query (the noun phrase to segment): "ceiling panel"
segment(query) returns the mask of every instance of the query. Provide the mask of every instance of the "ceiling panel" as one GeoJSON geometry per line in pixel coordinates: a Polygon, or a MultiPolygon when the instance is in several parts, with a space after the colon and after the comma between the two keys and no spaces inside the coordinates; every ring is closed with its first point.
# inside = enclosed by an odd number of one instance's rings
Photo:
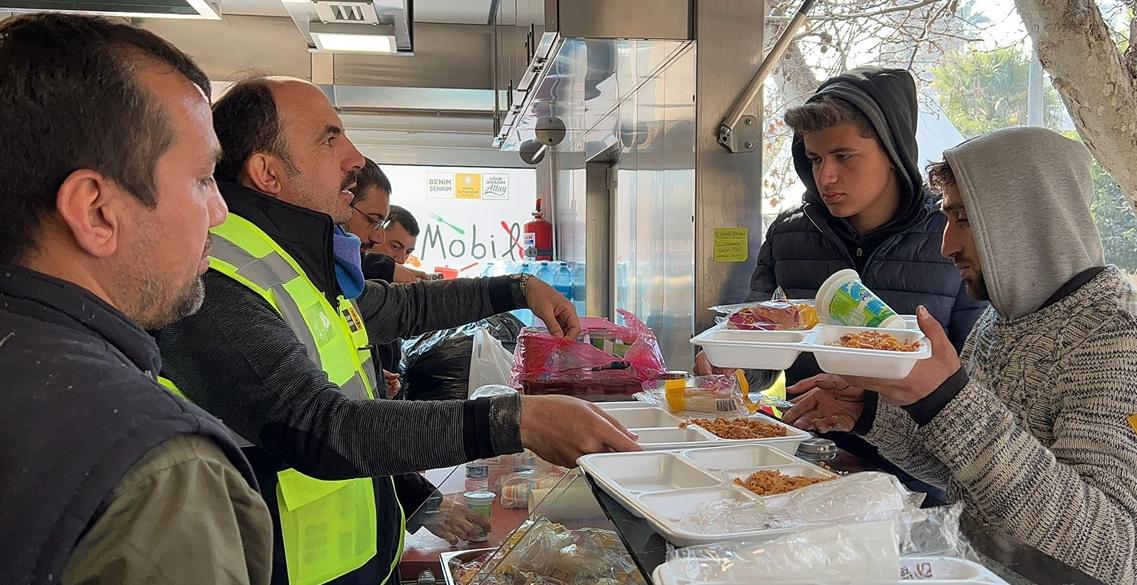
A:
{"type": "Polygon", "coordinates": [[[220,7],[223,15],[283,16],[281,17],[288,17],[289,15],[283,5],[281,0],[220,0],[220,7]]]}
{"type": "MultiPolygon", "coordinates": [[[[425,22],[453,23],[464,24],[488,24],[489,17],[492,0],[414,0],[414,21],[425,22]]],[[[501,0],[505,2],[511,2],[515,0],[501,0]]]]}

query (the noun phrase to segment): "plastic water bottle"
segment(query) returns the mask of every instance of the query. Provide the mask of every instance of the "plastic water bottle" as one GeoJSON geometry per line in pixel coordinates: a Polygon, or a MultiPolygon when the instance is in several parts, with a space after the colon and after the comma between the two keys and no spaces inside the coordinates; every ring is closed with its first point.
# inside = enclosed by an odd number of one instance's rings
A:
{"type": "Polygon", "coordinates": [[[546,261],[540,262],[535,274],[535,277],[552,286],[555,275],[555,269],[552,262],[546,261]]]}
{"type": "Polygon", "coordinates": [[[483,491],[488,490],[489,484],[489,464],[484,459],[465,463],[465,491],[483,491]]]}
{"type": "Polygon", "coordinates": [[[571,277],[573,294],[572,299],[576,308],[578,315],[585,316],[586,302],[586,271],[584,262],[577,262],[572,266],[571,273],[571,277]]]}
{"type": "MultiPolygon", "coordinates": [[[[531,310],[525,309],[518,309],[510,312],[527,326],[532,326],[534,322],[534,316],[531,310]]],[[[519,264],[519,272],[523,274],[534,274],[536,268],[532,262],[524,261],[519,264]]]]}
{"type": "Polygon", "coordinates": [[[553,286],[555,290],[564,296],[570,301],[574,301],[574,294],[572,278],[572,273],[567,262],[557,262],[558,265],[553,278],[553,286]]]}

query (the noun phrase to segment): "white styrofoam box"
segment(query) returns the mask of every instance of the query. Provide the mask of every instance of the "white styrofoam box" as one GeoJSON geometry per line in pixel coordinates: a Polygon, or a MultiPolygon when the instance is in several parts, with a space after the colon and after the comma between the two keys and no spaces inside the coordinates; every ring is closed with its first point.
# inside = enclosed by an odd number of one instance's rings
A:
{"type": "Polygon", "coordinates": [[[721,326],[715,326],[700,334],[691,340],[692,345],[701,346],[711,363],[718,367],[729,368],[746,368],[776,370],[788,369],[796,360],[803,350],[807,334],[803,332],[773,331],[748,331],[727,329],[721,326]]]}
{"type": "Polygon", "coordinates": [[[637,442],[646,449],[669,449],[714,441],[714,437],[702,429],[693,427],[682,428],[674,427],[660,427],[658,428],[633,428],[632,431],[639,435],[637,442]]]}
{"type": "Polygon", "coordinates": [[[752,444],[693,449],[682,452],[684,457],[705,469],[716,472],[726,470],[763,467],[771,465],[790,464],[800,461],[791,455],[776,448],[765,445],[752,444]]]}
{"type": "Polygon", "coordinates": [[[635,428],[640,429],[662,427],[678,427],[682,420],[661,408],[649,406],[644,403],[642,408],[621,408],[609,411],[609,415],[626,428],[635,428]]]}
{"type": "Polygon", "coordinates": [[[744,478],[757,469],[775,469],[790,475],[833,477],[832,473],[773,448],[761,445],[628,453],[609,453],[586,455],[578,460],[579,465],[601,488],[636,516],[643,518],[662,536],[677,547],[741,538],[772,538],[793,531],[788,529],[745,528],[700,524],[694,516],[705,504],[730,500],[744,503],[760,501],[761,497],[733,483],[734,476],[744,478]],[[735,463],[709,453],[716,450],[737,456],[735,463]],[[751,462],[770,462],[790,459],[788,463],[751,467],[751,462]],[[700,461],[727,466],[728,471],[704,467],[700,461]]]}
{"type": "Polygon", "coordinates": [[[701,347],[713,365],[724,367],[782,370],[788,368],[802,352],[813,352],[822,371],[834,374],[893,379],[904,378],[919,360],[928,358],[931,354],[930,345],[919,329],[881,329],[827,325],[818,325],[808,332],[770,331],[746,331],[726,329],[721,325],[716,325],[693,338],[690,343],[701,347]],[[905,342],[921,341],[921,349],[916,352],[898,352],[878,350],[845,348],[830,345],[843,335],[862,331],[877,331],[890,334],[905,342]]]}
{"type": "Polygon", "coordinates": [[[813,352],[821,370],[833,374],[892,379],[898,379],[906,377],[918,361],[931,357],[931,345],[920,330],[882,329],[874,330],[890,334],[903,342],[909,343],[920,341],[921,349],[915,352],[903,352],[837,347],[829,344],[837,341],[843,335],[865,331],[865,328],[830,326],[819,326],[815,332],[813,352]]]}
{"type": "MultiPolygon", "coordinates": [[[[687,419],[671,413],[666,409],[635,401],[635,407],[622,405],[625,403],[597,403],[599,407],[626,427],[639,435],[638,443],[646,450],[666,450],[721,445],[748,444],[760,444],[774,446],[788,453],[795,453],[799,444],[804,440],[811,437],[810,433],[761,414],[750,416],[768,424],[780,426],[786,429],[786,436],[761,439],[723,439],[697,426],[679,428],[679,424],[687,419]],[[618,408],[609,408],[608,404],[619,404],[618,408]]],[[[691,418],[715,418],[714,414],[706,413],[691,418]]]]}

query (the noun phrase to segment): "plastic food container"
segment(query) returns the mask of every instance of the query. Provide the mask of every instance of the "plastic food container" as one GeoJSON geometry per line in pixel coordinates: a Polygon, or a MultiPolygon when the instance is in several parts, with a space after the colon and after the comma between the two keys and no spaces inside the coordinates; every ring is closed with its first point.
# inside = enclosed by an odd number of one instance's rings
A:
{"type": "MultiPolygon", "coordinates": [[[[813,435],[807,432],[762,414],[753,415],[748,418],[786,428],[786,436],[755,439],[723,439],[696,425],[680,428],[679,424],[687,418],[672,414],[665,409],[640,403],[638,407],[629,407],[619,403],[598,403],[597,406],[622,423],[632,422],[624,426],[638,435],[637,443],[647,450],[663,450],[732,445],[758,444],[771,446],[790,453],[795,452],[799,444],[813,435]],[[615,408],[610,408],[609,404],[616,404],[615,408]]],[[[693,418],[717,418],[712,414],[698,413],[693,418]]]]}
{"type": "Polygon", "coordinates": [[[745,477],[758,470],[777,470],[788,475],[833,478],[835,474],[767,445],[747,445],[730,449],[704,449],[651,452],[594,454],[581,457],[577,463],[605,491],[635,515],[643,518],[668,541],[677,546],[687,546],[747,537],[771,537],[790,532],[795,529],[758,529],[735,532],[718,532],[695,527],[690,517],[703,505],[724,500],[755,501],[763,497],[732,483],[735,477],[745,477]],[[710,451],[724,451],[722,457],[710,451]]]}
{"type": "MultiPolygon", "coordinates": [[[[491,518],[492,506],[497,495],[492,492],[484,491],[465,492],[464,497],[467,508],[479,514],[488,520],[491,518]]],[[[488,540],[488,532],[482,529],[479,535],[470,539],[469,542],[483,542],[488,540]]]]}
{"type": "MultiPolygon", "coordinates": [[[[918,361],[932,356],[930,345],[919,329],[892,329],[820,325],[806,333],[729,330],[717,325],[692,338],[691,343],[702,347],[711,363],[718,367],[781,370],[788,368],[802,352],[813,352],[821,370],[832,374],[870,377],[886,379],[905,378],[918,361]],[[920,349],[915,352],[908,352],[847,348],[830,345],[846,334],[866,331],[886,333],[904,342],[920,342],[920,349]]],[[[905,319],[898,317],[903,327],[905,319]]]]}
{"type": "Polygon", "coordinates": [[[863,327],[904,328],[904,320],[899,315],[874,293],[863,285],[857,272],[851,269],[845,269],[832,274],[822,285],[818,291],[815,305],[821,322],[863,327]]]}

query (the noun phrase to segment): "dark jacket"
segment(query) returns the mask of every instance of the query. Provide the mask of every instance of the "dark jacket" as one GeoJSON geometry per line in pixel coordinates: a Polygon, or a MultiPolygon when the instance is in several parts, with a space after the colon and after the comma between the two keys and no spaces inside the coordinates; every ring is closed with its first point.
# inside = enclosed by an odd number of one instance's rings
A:
{"type": "MultiPolygon", "coordinates": [[[[201,436],[215,443],[251,486],[256,486],[252,470],[226,429],[215,418],[164,391],[155,380],[160,364],[158,349],[150,336],[123,314],[83,288],[39,273],[9,265],[0,268],[0,378],[4,380],[0,401],[0,569],[5,583],[59,583],[75,546],[111,505],[116,487],[145,456],[181,436],[201,436]]],[[[145,518],[149,522],[179,523],[179,518],[145,518]]],[[[231,547],[242,547],[242,535],[232,534],[231,547]]],[[[206,548],[207,543],[186,542],[185,546],[206,548]]],[[[229,515],[243,516],[230,508],[229,515]]],[[[198,524],[210,524],[200,517],[198,524]]]]}
{"type": "MultiPolygon", "coordinates": [[[[382,400],[348,401],[315,363],[280,315],[260,296],[226,276],[211,270],[205,276],[207,297],[201,310],[158,334],[165,365],[164,373],[194,402],[223,419],[236,432],[257,444],[246,450],[274,516],[275,539],[274,582],[287,583],[276,498],[276,472],[291,467],[313,477],[327,480],[405,474],[521,450],[519,432],[520,398],[422,403],[382,400]]],[[[457,325],[516,308],[509,277],[393,286],[369,280],[357,301],[372,343],[378,344],[405,335],[457,325]]],[[[234,183],[220,184],[230,211],[260,227],[297,261],[308,278],[334,303],[341,293],[334,272],[331,219],[327,215],[296,207],[234,183]]],[[[399,544],[398,509],[388,481],[375,481],[379,526],[378,554],[365,566],[334,583],[378,583],[386,574],[399,544]]]]}
{"type": "MultiPolygon", "coordinates": [[[[388,283],[394,283],[395,260],[389,256],[377,253],[364,253],[361,263],[365,279],[372,280],[378,280],[388,283]]],[[[387,343],[378,345],[376,353],[383,369],[391,372],[402,373],[400,361],[402,356],[402,339],[397,339],[387,343]]]]}
{"type": "MultiPolygon", "coordinates": [[[[914,314],[918,305],[924,304],[945,329],[959,351],[976,320],[988,303],[972,300],[951,261],[942,257],[940,251],[945,219],[938,210],[938,202],[923,185],[916,142],[917,101],[913,78],[903,70],[861,69],[828,80],[809,101],[825,95],[841,98],[861,110],[874,126],[897,171],[901,188],[901,206],[892,220],[869,234],[857,234],[848,221],[831,215],[819,195],[801,136],[795,135],[792,149],[796,171],[807,188],[801,207],[780,214],[767,231],[751,282],[751,300],[768,300],[779,286],[791,298],[813,298],[821,284],[836,271],[860,266],[862,281],[900,314],[914,314]],[[865,250],[862,263],[855,260],[856,250],[865,250]]],[[[804,354],[787,373],[787,382],[792,383],[820,372],[811,354],[804,354]]],[[[768,377],[755,382],[770,382],[768,377]]]]}

